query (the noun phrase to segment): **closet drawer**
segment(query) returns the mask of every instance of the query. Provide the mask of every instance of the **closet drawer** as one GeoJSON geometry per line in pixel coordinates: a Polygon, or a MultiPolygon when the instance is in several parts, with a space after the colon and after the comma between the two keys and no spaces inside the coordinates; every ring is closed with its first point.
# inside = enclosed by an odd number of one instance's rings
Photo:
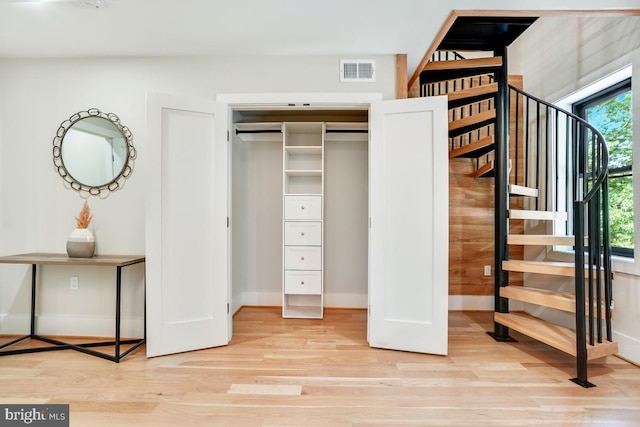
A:
{"type": "Polygon", "coordinates": [[[296,221],[292,223],[288,221],[284,223],[284,245],[307,245],[311,246],[316,245],[321,245],[322,241],[322,226],[321,222],[296,221]]]}
{"type": "Polygon", "coordinates": [[[285,294],[298,294],[317,295],[321,294],[322,289],[321,272],[319,271],[285,271],[284,278],[284,290],[285,294]]]}
{"type": "Polygon", "coordinates": [[[322,196],[296,196],[290,195],[284,197],[284,220],[322,220],[322,196]]]}
{"type": "Polygon", "coordinates": [[[322,252],[322,248],[317,246],[285,246],[284,253],[284,265],[285,270],[321,270],[322,252]]]}

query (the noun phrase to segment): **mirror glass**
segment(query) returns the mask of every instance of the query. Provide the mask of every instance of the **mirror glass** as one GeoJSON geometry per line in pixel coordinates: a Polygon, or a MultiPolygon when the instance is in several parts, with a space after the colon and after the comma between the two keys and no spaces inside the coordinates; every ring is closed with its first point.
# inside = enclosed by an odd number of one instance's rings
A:
{"type": "Polygon", "coordinates": [[[61,149],[62,160],[69,174],[77,181],[88,186],[101,186],[109,183],[121,173],[127,157],[127,147],[125,138],[115,124],[108,120],[100,117],[88,117],[77,122],[69,128],[63,139],[61,149]]]}
{"type": "Polygon", "coordinates": [[[109,192],[120,188],[131,173],[133,168],[133,161],[136,157],[132,142],[132,135],[128,128],[122,125],[118,117],[114,113],[105,114],[95,108],[75,114],[61,124],[54,140],[53,158],[56,170],[65,181],[72,189],[92,195],[106,196],[109,192]]]}

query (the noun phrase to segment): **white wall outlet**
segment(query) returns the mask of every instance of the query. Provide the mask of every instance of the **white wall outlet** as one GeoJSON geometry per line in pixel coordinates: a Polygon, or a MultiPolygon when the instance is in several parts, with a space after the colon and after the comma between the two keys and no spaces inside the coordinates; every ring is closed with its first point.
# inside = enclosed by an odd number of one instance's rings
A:
{"type": "Polygon", "coordinates": [[[491,276],[491,266],[489,265],[485,265],[484,268],[484,276],[491,276]]]}
{"type": "Polygon", "coordinates": [[[70,290],[78,290],[79,286],[79,277],[77,276],[71,276],[70,279],[70,290]]]}

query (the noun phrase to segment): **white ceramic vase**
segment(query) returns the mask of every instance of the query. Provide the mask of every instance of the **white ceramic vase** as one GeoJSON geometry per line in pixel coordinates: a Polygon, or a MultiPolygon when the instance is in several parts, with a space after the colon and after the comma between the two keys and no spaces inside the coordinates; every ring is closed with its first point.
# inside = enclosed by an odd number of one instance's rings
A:
{"type": "Polygon", "coordinates": [[[89,258],[94,255],[95,247],[95,238],[89,229],[85,228],[75,228],[68,238],[66,248],[68,256],[76,258],[89,258]]]}

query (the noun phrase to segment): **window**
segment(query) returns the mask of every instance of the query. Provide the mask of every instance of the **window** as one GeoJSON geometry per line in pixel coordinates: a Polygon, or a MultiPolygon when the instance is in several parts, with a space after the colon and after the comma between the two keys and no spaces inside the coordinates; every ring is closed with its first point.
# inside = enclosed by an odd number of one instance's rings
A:
{"type": "Polygon", "coordinates": [[[573,104],[575,113],[586,120],[602,133],[607,143],[609,154],[609,211],[611,234],[612,254],[621,256],[632,257],[634,248],[633,206],[632,163],[632,130],[631,79],[629,78],[577,102],[573,104]]]}

